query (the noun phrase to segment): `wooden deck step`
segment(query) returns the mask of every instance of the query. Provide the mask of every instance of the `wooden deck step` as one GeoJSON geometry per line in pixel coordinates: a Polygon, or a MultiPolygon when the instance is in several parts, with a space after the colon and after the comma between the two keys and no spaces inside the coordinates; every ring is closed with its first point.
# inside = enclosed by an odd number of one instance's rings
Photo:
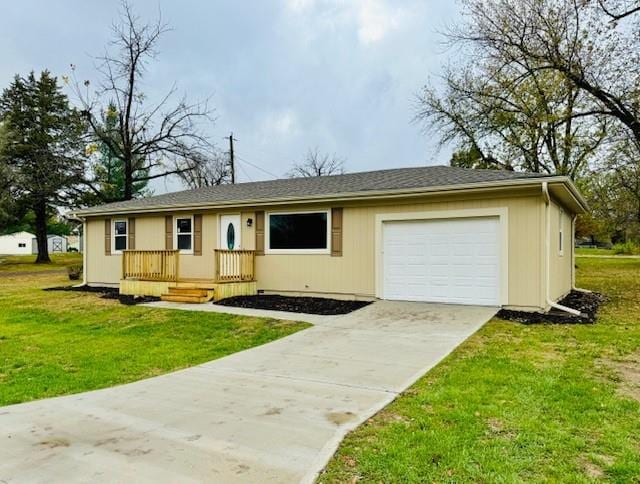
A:
{"type": "Polygon", "coordinates": [[[208,302],[211,299],[207,296],[182,295],[172,294],[165,294],[161,295],[161,301],[179,302],[186,303],[199,304],[208,302]]]}
{"type": "Polygon", "coordinates": [[[168,293],[162,294],[160,300],[167,301],[189,303],[195,304],[209,302],[214,296],[214,291],[208,288],[188,287],[170,287],[168,293]]]}
{"type": "Polygon", "coordinates": [[[215,288],[217,283],[215,281],[209,280],[185,279],[180,279],[176,284],[176,288],[193,289],[200,289],[211,290],[215,288]]]}
{"type": "Polygon", "coordinates": [[[209,291],[207,289],[195,288],[171,287],[170,286],[168,295],[184,295],[195,296],[206,297],[209,291]]]}

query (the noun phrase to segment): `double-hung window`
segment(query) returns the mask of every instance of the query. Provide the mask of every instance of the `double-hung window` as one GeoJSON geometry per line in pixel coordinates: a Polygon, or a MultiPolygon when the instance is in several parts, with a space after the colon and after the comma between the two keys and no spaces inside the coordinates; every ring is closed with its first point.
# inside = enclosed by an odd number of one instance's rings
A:
{"type": "Polygon", "coordinates": [[[175,247],[179,250],[188,253],[193,252],[193,217],[190,216],[186,217],[176,217],[175,220],[175,247]]]}
{"type": "Polygon", "coordinates": [[[113,223],[113,247],[115,253],[121,253],[122,251],[127,249],[128,225],[126,220],[115,220],[113,223]]]}
{"type": "Polygon", "coordinates": [[[268,213],[267,227],[267,251],[271,253],[311,253],[326,254],[330,252],[330,213],[327,209],[320,211],[296,212],[276,212],[268,213]]]}

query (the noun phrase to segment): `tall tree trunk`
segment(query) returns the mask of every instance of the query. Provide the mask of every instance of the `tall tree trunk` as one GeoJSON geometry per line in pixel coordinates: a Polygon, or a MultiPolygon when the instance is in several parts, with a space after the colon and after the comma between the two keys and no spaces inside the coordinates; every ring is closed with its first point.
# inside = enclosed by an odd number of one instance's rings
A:
{"type": "Polygon", "coordinates": [[[131,155],[125,153],[124,168],[124,192],[123,196],[124,200],[131,200],[133,197],[133,171],[132,164],[131,160],[125,158],[131,155]]]}
{"type": "Polygon", "coordinates": [[[35,203],[34,212],[35,210],[36,237],[38,248],[38,252],[36,262],[37,264],[42,263],[49,263],[51,262],[48,251],[47,229],[46,202],[43,200],[39,200],[35,203]]]}

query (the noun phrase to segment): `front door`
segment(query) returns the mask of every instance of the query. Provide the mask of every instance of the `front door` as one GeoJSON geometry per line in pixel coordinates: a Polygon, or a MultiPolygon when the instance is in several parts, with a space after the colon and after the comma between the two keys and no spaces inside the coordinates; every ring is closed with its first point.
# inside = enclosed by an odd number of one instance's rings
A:
{"type": "Polygon", "coordinates": [[[241,220],[240,215],[220,215],[220,224],[219,245],[220,249],[229,250],[237,250],[241,248],[241,220]]]}

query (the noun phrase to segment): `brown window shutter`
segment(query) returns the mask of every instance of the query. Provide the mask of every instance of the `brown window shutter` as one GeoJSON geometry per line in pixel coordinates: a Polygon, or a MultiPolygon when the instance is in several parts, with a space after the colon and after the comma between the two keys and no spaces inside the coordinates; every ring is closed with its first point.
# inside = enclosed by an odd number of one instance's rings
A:
{"type": "Polygon", "coordinates": [[[331,256],[342,256],[342,241],[343,237],[342,233],[343,221],[343,208],[332,208],[331,221],[331,256]]]}
{"type": "Polygon", "coordinates": [[[127,249],[130,250],[135,250],[135,218],[128,218],[128,228],[127,226],[128,234],[127,249]]]}
{"type": "Polygon", "coordinates": [[[112,219],[109,218],[105,219],[105,255],[109,256],[110,254],[111,256],[111,220],[112,219]]]}
{"type": "Polygon", "coordinates": [[[169,215],[165,217],[165,250],[173,250],[173,217],[169,215]]]}
{"type": "Polygon", "coordinates": [[[264,255],[265,245],[265,215],[264,211],[257,211],[255,214],[255,251],[256,255],[264,255]]]}
{"type": "Polygon", "coordinates": [[[194,226],[194,256],[202,256],[202,215],[197,214],[193,216],[194,226]]]}

